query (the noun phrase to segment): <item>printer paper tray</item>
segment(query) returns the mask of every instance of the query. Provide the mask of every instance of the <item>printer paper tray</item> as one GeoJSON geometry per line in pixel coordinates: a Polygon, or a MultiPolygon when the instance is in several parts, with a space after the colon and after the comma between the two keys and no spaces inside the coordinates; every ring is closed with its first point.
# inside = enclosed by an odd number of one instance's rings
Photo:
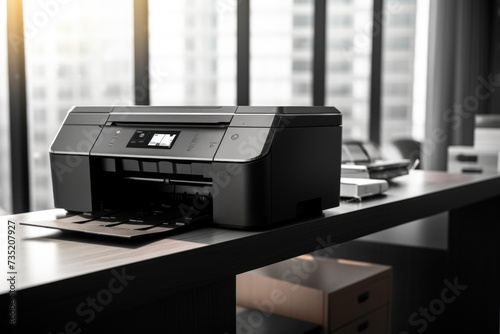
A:
{"type": "Polygon", "coordinates": [[[22,225],[50,228],[65,231],[81,232],[91,234],[131,239],[134,238],[158,235],[173,234],[194,226],[210,221],[209,215],[202,215],[189,219],[185,219],[177,215],[168,214],[170,218],[158,215],[159,217],[155,220],[153,215],[149,214],[144,214],[140,215],[136,214],[130,214],[130,219],[123,218],[123,222],[114,221],[110,219],[103,219],[103,217],[98,215],[84,216],[86,215],[75,215],[54,220],[27,222],[21,222],[22,225]],[[140,220],[141,217],[149,219],[140,220]]]}

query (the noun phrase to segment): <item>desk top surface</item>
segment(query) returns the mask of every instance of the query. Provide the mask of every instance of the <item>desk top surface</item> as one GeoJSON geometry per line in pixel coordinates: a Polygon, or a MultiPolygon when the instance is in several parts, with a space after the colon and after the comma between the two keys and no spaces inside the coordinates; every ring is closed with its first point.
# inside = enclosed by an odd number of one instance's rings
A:
{"type": "MultiPolygon", "coordinates": [[[[73,286],[90,285],[100,277],[108,277],[112,269],[126,268],[126,273],[139,278],[143,285],[152,288],[161,285],[165,293],[194,286],[198,286],[299,255],[312,252],[410,221],[500,195],[500,175],[449,174],[442,172],[413,171],[408,175],[394,179],[388,191],[383,195],[360,201],[345,201],[338,207],[327,210],[320,216],[261,231],[246,231],[209,227],[201,228],[166,238],[133,242],[97,236],[69,234],[56,230],[20,225],[22,221],[52,219],[65,214],[65,210],[55,209],[0,217],[2,227],[0,238],[5,246],[7,238],[7,220],[16,222],[16,268],[18,277],[17,290],[34,290],[43,286],[52,286],[55,290],[58,284],[69,284],[73,286]]],[[[6,280],[1,280],[0,294],[6,293],[8,288],[6,280]]],[[[2,268],[7,268],[6,252],[1,261],[2,268]]]]}

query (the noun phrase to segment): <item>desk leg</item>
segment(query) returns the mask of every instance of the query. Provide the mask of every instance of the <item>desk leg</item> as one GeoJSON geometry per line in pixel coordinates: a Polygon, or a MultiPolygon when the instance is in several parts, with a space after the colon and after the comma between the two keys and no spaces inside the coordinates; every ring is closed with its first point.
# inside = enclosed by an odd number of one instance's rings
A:
{"type": "Polygon", "coordinates": [[[450,303],[450,312],[447,317],[451,326],[458,330],[454,332],[485,333],[499,333],[500,291],[500,221],[499,217],[500,203],[500,196],[491,199],[451,211],[449,218],[449,230],[450,278],[456,281],[459,286],[468,286],[464,290],[458,289],[456,301],[450,303]]]}

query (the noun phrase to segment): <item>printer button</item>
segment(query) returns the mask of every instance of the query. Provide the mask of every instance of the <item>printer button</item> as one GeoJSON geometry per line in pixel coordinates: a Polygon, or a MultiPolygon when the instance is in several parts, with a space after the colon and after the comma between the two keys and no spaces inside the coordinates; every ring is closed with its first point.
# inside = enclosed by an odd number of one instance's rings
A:
{"type": "Polygon", "coordinates": [[[159,169],[161,173],[168,173],[172,174],[173,172],[173,165],[171,162],[167,161],[160,161],[159,164],[159,169]]]}
{"type": "Polygon", "coordinates": [[[192,163],[191,166],[191,172],[193,175],[197,175],[202,176],[203,174],[204,168],[204,164],[202,163],[192,163]]]}
{"type": "Polygon", "coordinates": [[[123,166],[123,170],[128,171],[140,171],[139,162],[138,160],[130,159],[123,159],[122,162],[123,166]]]}
{"type": "Polygon", "coordinates": [[[176,166],[176,170],[177,174],[192,174],[191,171],[191,166],[192,165],[188,164],[177,163],[176,166]]]}
{"type": "Polygon", "coordinates": [[[142,169],[144,172],[148,172],[157,173],[158,171],[158,166],[156,162],[152,162],[144,161],[142,163],[142,169]]]}

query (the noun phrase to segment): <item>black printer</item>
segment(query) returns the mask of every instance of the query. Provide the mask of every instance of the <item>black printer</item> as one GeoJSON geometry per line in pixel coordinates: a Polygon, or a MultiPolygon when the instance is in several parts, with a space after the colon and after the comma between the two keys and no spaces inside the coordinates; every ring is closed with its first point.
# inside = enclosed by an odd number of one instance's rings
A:
{"type": "Polygon", "coordinates": [[[185,224],[201,216],[218,226],[245,229],[258,229],[299,217],[320,214],[322,210],[339,206],[341,152],[341,114],[335,107],[277,107],[243,106],[192,107],[132,106],[75,106],[69,111],[50,148],[50,157],[55,205],[79,216],[68,221],[46,223],[48,227],[130,237],[185,224]]]}

